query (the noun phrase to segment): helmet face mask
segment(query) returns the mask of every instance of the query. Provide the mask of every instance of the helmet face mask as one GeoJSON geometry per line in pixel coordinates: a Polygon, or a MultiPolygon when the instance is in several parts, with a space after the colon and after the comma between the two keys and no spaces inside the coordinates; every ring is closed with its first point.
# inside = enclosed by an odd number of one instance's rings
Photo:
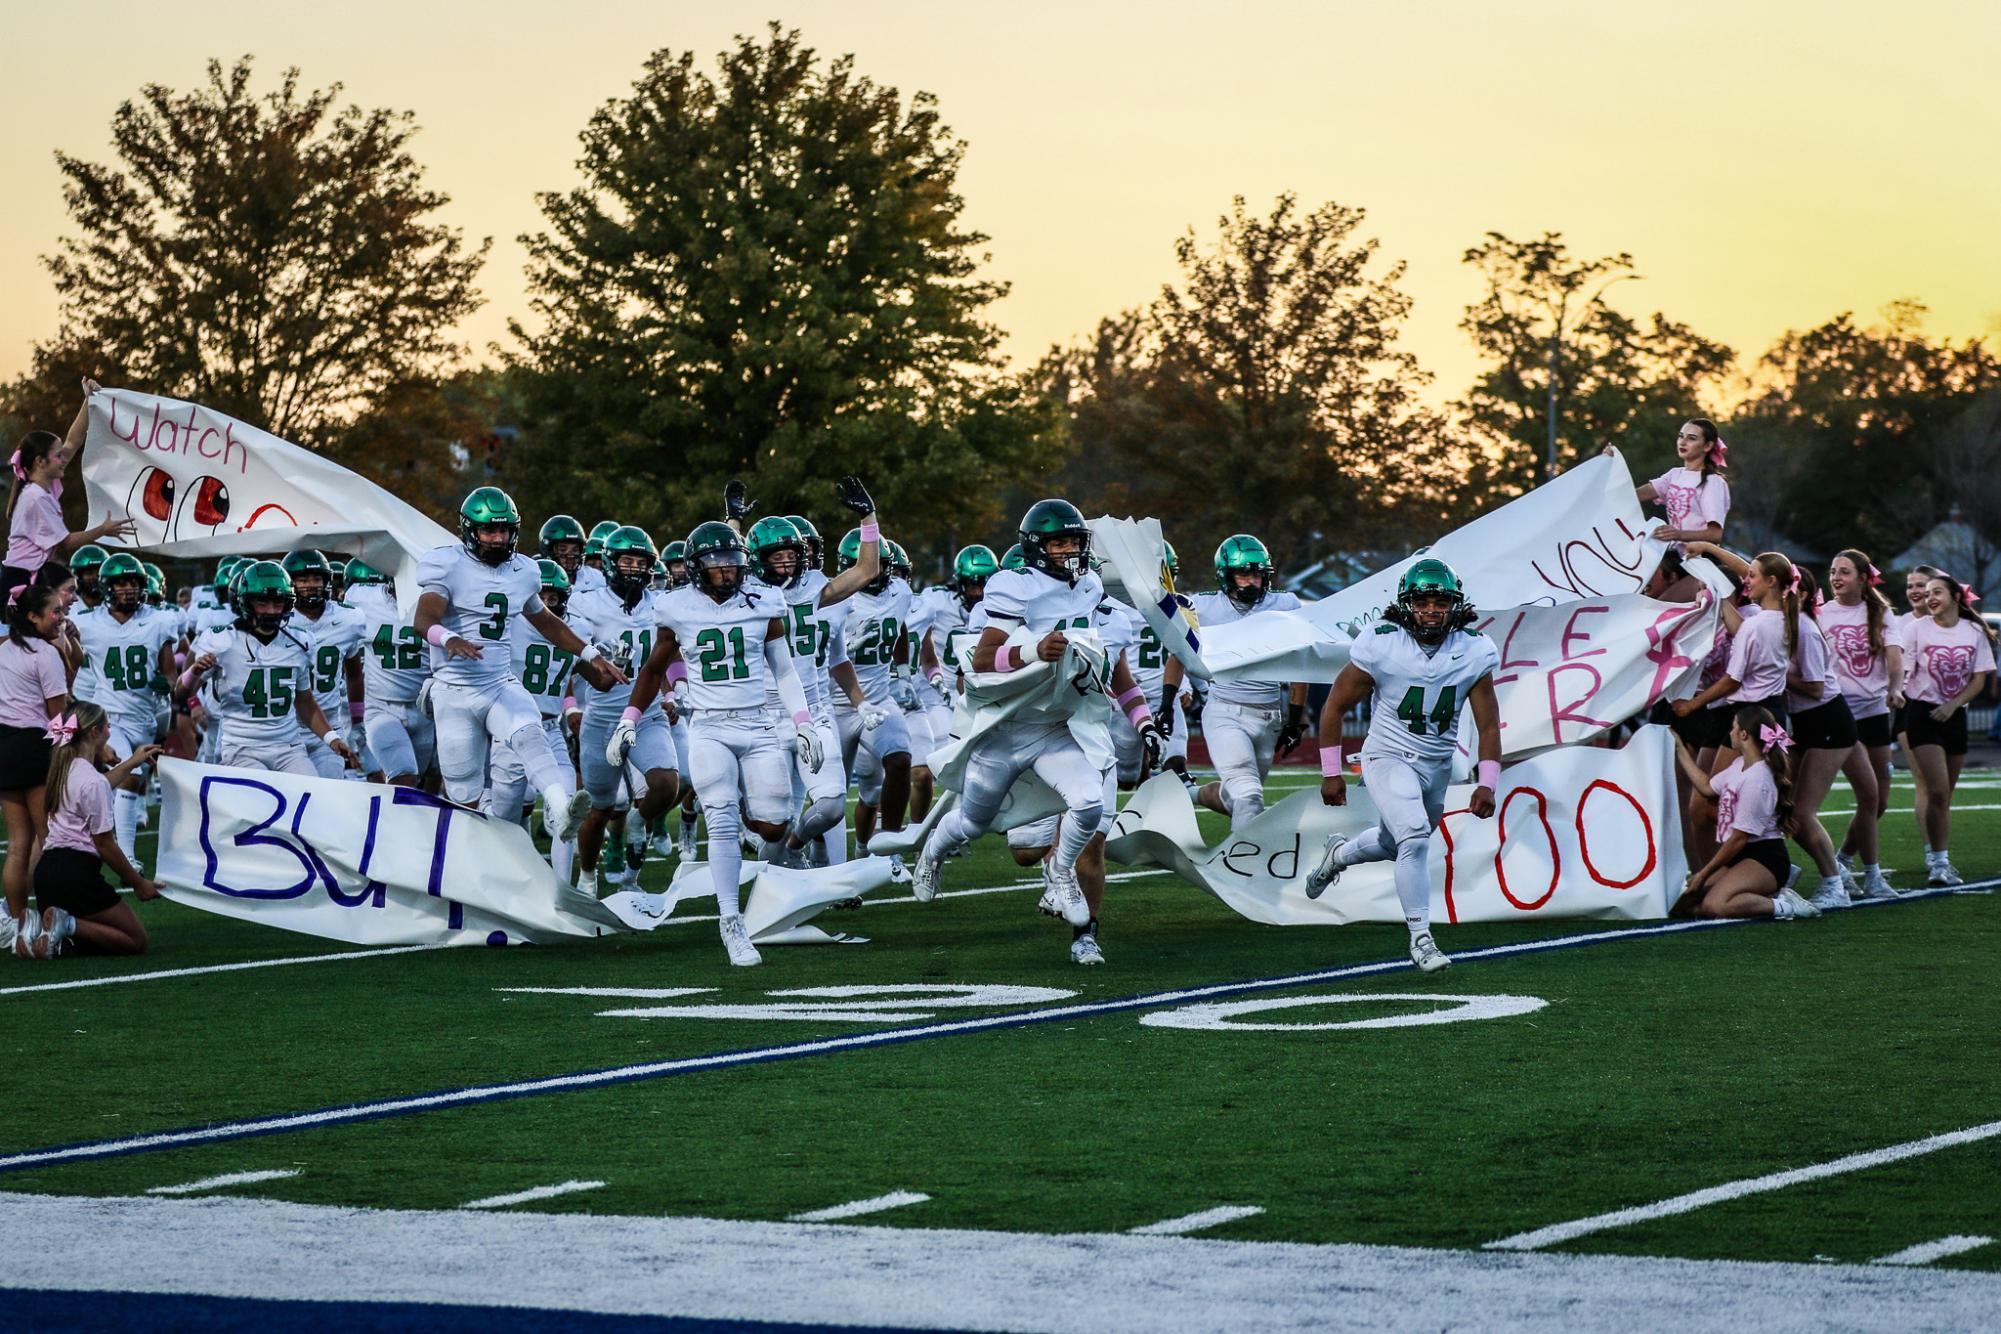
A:
{"type": "Polygon", "coordinates": [[[686,559],[697,588],[717,603],[727,602],[741,591],[748,568],[749,558],[743,537],[725,523],[711,520],[698,526],[690,535],[685,544],[686,559]]]}
{"type": "Polygon", "coordinates": [[[1400,579],[1396,602],[1386,613],[1386,618],[1404,628],[1423,645],[1432,648],[1442,644],[1452,631],[1470,626],[1475,618],[1474,610],[1466,598],[1458,575],[1442,560],[1427,558],[1411,566],[1400,579]]]}
{"type": "Polygon", "coordinates": [[[752,569],[764,583],[784,590],[793,587],[805,571],[807,546],[799,528],[789,519],[779,516],[769,516],[753,524],[744,539],[752,569]]]}
{"type": "Polygon", "coordinates": [[[275,636],[289,619],[295,600],[290,577],[278,562],[256,561],[244,565],[233,580],[234,600],[238,626],[267,641],[275,636]]]}
{"type": "Polygon", "coordinates": [[[318,572],[308,572],[294,578],[295,603],[298,608],[313,615],[323,611],[328,600],[329,591],[326,576],[318,572]]]}
{"type": "Polygon", "coordinates": [[[518,546],[521,524],[519,513],[510,497],[497,487],[481,486],[470,493],[462,504],[460,512],[461,539],[469,553],[484,563],[498,567],[511,558],[518,546]]]}
{"type": "Polygon", "coordinates": [[[656,555],[651,539],[643,530],[632,526],[620,526],[604,539],[605,567],[604,572],[607,584],[630,610],[649,589],[656,555]]]}
{"type": "Polygon", "coordinates": [[[119,575],[115,580],[103,581],[110,604],[114,609],[130,613],[137,610],[144,603],[148,586],[143,574],[135,575],[119,575]]]}
{"type": "Polygon", "coordinates": [[[1018,534],[1020,548],[1025,565],[1072,584],[1090,569],[1090,531],[1080,511],[1070,502],[1059,499],[1045,499],[1032,506],[1021,522],[1018,534]]]}
{"type": "Polygon", "coordinates": [[[1233,604],[1247,611],[1255,608],[1269,595],[1276,583],[1276,570],[1267,549],[1259,539],[1248,534],[1237,534],[1225,539],[1216,550],[1214,564],[1217,587],[1233,604]]]}

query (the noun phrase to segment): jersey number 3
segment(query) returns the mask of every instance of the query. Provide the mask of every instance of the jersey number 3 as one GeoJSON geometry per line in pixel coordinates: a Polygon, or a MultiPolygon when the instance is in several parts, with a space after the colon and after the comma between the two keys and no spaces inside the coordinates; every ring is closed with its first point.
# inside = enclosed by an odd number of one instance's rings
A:
{"type": "Polygon", "coordinates": [[[1412,733],[1421,736],[1426,734],[1428,722],[1432,734],[1443,737],[1455,729],[1457,721],[1456,689],[1450,686],[1443,688],[1436,703],[1427,716],[1424,707],[1424,691],[1422,687],[1411,686],[1396,709],[1396,714],[1412,733]]]}

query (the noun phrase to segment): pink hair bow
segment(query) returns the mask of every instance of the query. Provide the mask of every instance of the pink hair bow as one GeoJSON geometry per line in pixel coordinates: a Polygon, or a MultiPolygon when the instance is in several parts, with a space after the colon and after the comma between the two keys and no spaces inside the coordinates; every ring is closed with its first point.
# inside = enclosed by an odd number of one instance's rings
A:
{"type": "Polygon", "coordinates": [[[21,462],[21,454],[18,447],[11,456],[9,462],[15,476],[18,480],[25,481],[28,476],[21,462]]]}
{"type": "Polygon", "coordinates": [[[1981,596],[1969,586],[1961,585],[1962,604],[1970,609],[1981,602],[1981,596]]]}
{"type": "Polygon", "coordinates": [[[1800,573],[1799,566],[1793,566],[1789,585],[1789,592],[1797,595],[1800,585],[1800,573]]]}
{"type": "Polygon", "coordinates": [[[1707,456],[1709,460],[1719,471],[1727,468],[1727,455],[1728,447],[1725,441],[1720,437],[1710,445],[1707,456]]]}
{"type": "Polygon", "coordinates": [[[28,585],[23,583],[15,586],[8,594],[7,605],[10,610],[15,606],[24,590],[28,585]]]}
{"type": "Polygon", "coordinates": [[[1867,572],[1867,584],[1871,587],[1882,586],[1883,580],[1881,573],[1877,567],[1870,565],[1867,572]]]}
{"type": "Polygon", "coordinates": [[[69,744],[76,736],[78,724],[77,716],[74,712],[67,714],[59,714],[50,720],[45,730],[45,734],[50,741],[59,746],[69,744]]]}
{"type": "Polygon", "coordinates": [[[1781,727],[1771,724],[1762,724],[1759,729],[1759,737],[1761,744],[1768,749],[1774,749],[1784,752],[1793,745],[1791,736],[1781,727]]]}

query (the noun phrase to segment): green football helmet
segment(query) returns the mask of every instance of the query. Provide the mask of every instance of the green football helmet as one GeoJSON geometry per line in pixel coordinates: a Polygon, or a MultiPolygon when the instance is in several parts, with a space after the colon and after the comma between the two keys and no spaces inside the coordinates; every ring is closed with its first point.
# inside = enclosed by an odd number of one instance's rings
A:
{"type": "Polygon", "coordinates": [[[740,593],[748,564],[748,555],[744,540],[729,524],[718,520],[701,523],[690,535],[686,544],[686,555],[696,586],[719,604],[740,593]]]}
{"type": "Polygon", "coordinates": [[[252,558],[241,556],[231,556],[223,559],[218,565],[212,588],[218,599],[225,605],[231,605],[230,600],[233,580],[235,575],[252,558]]]}
{"type": "Polygon", "coordinates": [[[581,558],[584,563],[590,563],[602,569],[604,544],[609,535],[621,526],[616,520],[604,520],[594,525],[586,541],[581,558]]]}
{"type": "Polygon", "coordinates": [[[114,608],[128,613],[136,611],[143,604],[148,580],[144,567],[136,556],[122,551],[109,555],[98,567],[98,576],[101,587],[114,608]]]}
{"type": "Polygon", "coordinates": [[[167,587],[163,570],[158,566],[149,562],[141,562],[147,581],[147,601],[156,606],[165,602],[167,587]]]}
{"type": "MultiPolygon", "coordinates": [[[[862,547],[860,527],[849,529],[842,539],[836,554],[836,575],[858,565],[862,547]]],[[[886,590],[893,575],[889,542],[878,538],[879,566],[877,575],[864,586],[863,591],[872,595],[881,593],[886,590]]]]}
{"type": "Polygon", "coordinates": [[[912,578],[914,570],[907,552],[900,544],[893,540],[886,540],[890,559],[890,566],[893,574],[908,581],[912,578]]]}
{"type": "Polygon", "coordinates": [[[547,519],[539,531],[538,538],[539,549],[544,557],[555,559],[550,553],[552,545],[561,542],[574,542],[580,550],[587,537],[578,520],[567,514],[556,514],[547,519]]]}
{"type": "Polygon", "coordinates": [[[350,586],[357,586],[383,584],[388,583],[388,577],[383,571],[379,570],[357,557],[350,560],[346,567],[346,583],[350,586]]]}
{"type": "Polygon", "coordinates": [[[1172,589],[1175,581],[1179,575],[1178,557],[1172,544],[1163,540],[1163,566],[1166,576],[1163,582],[1168,588],[1172,589]]]}
{"type": "Polygon", "coordinates": [[[1246,534],[1236,534],[1225,539],[1217,548],[1214,559],[1214,568],[1218,588],[1234,603],[1246,610],[1254,608],[1269,594],[1276,579],[1276,571],[1266,546],[1256,537],[1246,534]],[[1234,576],[1241,574],[1256,574],[1259,581],[1248,587],[1239,587],[1234,576]]]}
{"type": "Polygon", "coordinates": [[[1026,565],[1072,584],[1090,569],[1090,531],[1080,511],[1067,500],[1045,499],[1034,504],[1022,519],[1018,532],[1020,548],[1026,565]],[[1058,557],[1049,553],[1046,543],[1065,536],[1078,539],[1078,549],[1073,555],[1058,557]]]}
{"type": "Polygon", "coordinates": [[[571,582],[566,571],[558,561],[545,556],[537,559],[540,581],[540,596],[543,603],[559,618],[566,614],[568,601],[571,590],[571,582]]]}
{"type": "Polygon", "coordinates": [[[667,571],[667,586],[670,590],[690,583],[692,577],[687,565],[687,543],[681,539],[665,544],[662,550],[661,560],[667,571]]]}
{"type": "Polygon", "coordinates": [[[78,548],[71,556],[68,564],[77,582],[79,592],[88,597],[95,597],[100,590],[101,568],[109,557],[104,548],[94,543],[88,543],[78,548]]]}
{"type": "Polygon", "coordinates": [[[315,617],[324,609],[331,593],[332,573],[330,564],[322,553],[313,549],[304,549],[287,554],[280,563],[291,581],[297,608],[315,617]]]}
{"type": "Polygon", "coordinates": [[[1010,547],[1000,560],[1000,567],[1004,570],[1020,570],[1025,568],[1025,558],[1021,544],[1017,543],[1010,547]]]}
{"type": "Polygon", "coordinates": [[[268,560],[257,560],[246,564],[236,577],[232,606],[237,615],[237,625],[266,639],[275,636],[289,618],[295,602],[294,591],[289,577],[281,564],[268,560]],[[280,603],[280,610],[269,610],[271,603],[280,603]],[[266,609],[257,609],[260,602],[266,609]]]}
{"type": "Polygon", "coordinates": [[[983,597],[986,581],[1001,568],[991,549],[984,545],[974,544],[961,549],[954,558],[951,586],[964,608],[969,609],[983,597]]]}
{"type": "Polygon", "coordinates": [[[627,525],[618,527],[604,539],[604,572],[608,586],[620,597],[628,609],[634,606],[647,590],[657,555],[650,537],[639,527],[627,525]]]}
{"type": "Polygon", "coordinates": [[[521,524],[520,515],[511,498],[498,487],[482,486],[472,491],[462,503],[460,510],[460,531],[464,547],[477,559],[492,566],[499,566],[510,559],[518,546],[521,524]],[[505,538],[496,542],[483,542],[477,535],[481,528],[500,527],[505,530],[505,538]]]}
{"type": "Polygon", "coordinates": [[[1470,627],[1477,615],[1466,598],[1462,582],[1450,565],[1436,557],[1425,557],[1412,564],[1400,577],[1395,605],[1385,611],[1385,619],[1406,629],[1421,643],[1429,646],[1441,644],[1453,630],[1470,627]],[[1426,605],[1418,605],[1421,597],[1426,605]]]}
{"type": "Polygon", "coordinates": [[[779,588],[790,588],[795,586],[806,567],[807,549],[804,537],[790,519],[780,516],[767,516],[754,524],[746,535],[745,540],[753,573],[766,584],[779,588]]]}
{"type": "Polygon", "coordinates": [[[805,544],[806,557],[812,568],[821,568],[824,558],[824,543],[820,532],[808,519],[800,515],[787,515],[786,517],[800,533],[805,544]]]}

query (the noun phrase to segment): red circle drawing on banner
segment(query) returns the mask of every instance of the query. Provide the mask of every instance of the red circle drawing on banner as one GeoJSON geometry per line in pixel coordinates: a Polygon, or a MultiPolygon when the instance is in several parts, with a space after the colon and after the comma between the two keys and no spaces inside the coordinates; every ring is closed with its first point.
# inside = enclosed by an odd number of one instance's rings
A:
{"type": "Polygon", "coordinates": [[[1447,914],[1448,924],[1458,924],[1454,894],[1454,846],[1449,821],[1454,815],[1470,813],[1470,808],[1461,808],[1443,813],[1438,828],[1445,845],[1445,871],[1443,892],[1447,914]]]}
{"type": "Polygon", "coordinates": [[[292,526],[297,526],[297,522],[293,515],[283,506],[275,503],[267,503],[258,507],[253,513],[240,531],[253,529],[259,519],[267,513],[273,511],[283,515],[292,526]]]}
{"type": "Polygon", "coordinates": [[[1496,876],[1502,893],[1514,906],[1525,911],[1533,911],[1549,901],[1560,880],[1560,850],[1548,818],[1548,799],[1539,790],[1529,787],[1520,787],[1509,792],[1497,813],[1498,837],[1495,865],[1496,876]],[[1503,861],[1507,832],[1506,819],[1508,807],[1517,796],[1531,796],[1537,801],[1538,818],[1545,832],[1551,860],[1550,881],[1542,896],[1529,903],[1520,899],[1508,888],[1503,861]]]}
{"type": "Polygon", "coordinates": [[[1576,804],[1576,824],[1581,856],[1588,873],[1594,881],[1617,890],[1627,890],[1637,885],[1654,871],[1658,860],[1654,834],[1650,819],[1642,804],[1628,791],[1610,780],[1598,779],[1587,785],[1576,804]],[[1631,879],[1620,881],[1611,880],[1600,874],[1590,857],[1584,822],[1585,807],[1591,794],[1601,788],[1615,792],[1626,800],[1640,817],[1645,833],[1647,859],[1641,870],[1631,879]]]}

